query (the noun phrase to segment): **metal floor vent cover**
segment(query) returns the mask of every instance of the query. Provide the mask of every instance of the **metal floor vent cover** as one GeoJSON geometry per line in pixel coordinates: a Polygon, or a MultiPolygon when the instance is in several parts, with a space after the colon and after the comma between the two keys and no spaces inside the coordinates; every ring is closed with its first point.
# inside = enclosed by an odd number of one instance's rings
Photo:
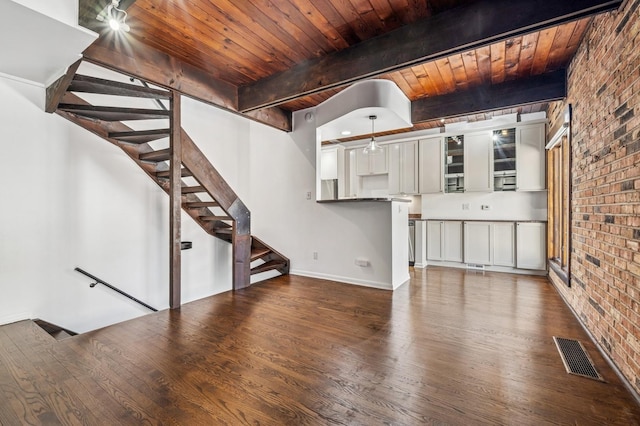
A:
{"type": "Polygon", "coordinates": [[[564,365],[568,373],[585,377],[605,382],[603,378],[598,372],[581,342],[577,340],[562,338],[554,336],[553,338],[560,354],[564,365]]]}

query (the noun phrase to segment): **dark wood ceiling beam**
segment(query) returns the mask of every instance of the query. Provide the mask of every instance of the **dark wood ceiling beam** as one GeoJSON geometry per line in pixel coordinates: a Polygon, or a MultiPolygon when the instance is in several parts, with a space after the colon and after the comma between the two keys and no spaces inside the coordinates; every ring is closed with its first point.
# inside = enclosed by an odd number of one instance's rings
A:
{"type": "MultiPolygon", "coordinates": [[[[237,103],[237,87],[228,83],[216,79],[204,71],[171,57],[166,54],[139,42],[132,38],[127,38],[127,41],[116,44],[115,40],[99,40],[87,48],[83,53],[84,59],[96,64],[178,92],[184,95],[227,110],[238,114],[237,103]]],[[[240,114],[246,117],[278,129],[286,131],[292,131],[291,113],[275,106],[250,114],[240,114]]],[[[110,33],[101,37],[108,37],[110,33]]]]}
{"type": "Polygon", "coordinates": [[[582,0],[545,2],[538,0],[483,0],[441,13],[374,38],[370,39],[338,52],[304,62],[278,74],[239,88],[239,110],[245,112],[276,105],[305,96],[425,62],[444,58],[453,54],[471,50],[510,38],[618,8],[623,1],[582,0]]]}
{"type": "Polygon", "coordinates": [[[566,97],[567,90],[566,83],[566,71],[564,69],[528,78],[511,81],[495,85],[486,85],[467,90],[434,97],[424,98],[412,102],[412,120],[413,124],[448,117],[454,117],[497,110],[534,103],[555,101],[566,97]]]}

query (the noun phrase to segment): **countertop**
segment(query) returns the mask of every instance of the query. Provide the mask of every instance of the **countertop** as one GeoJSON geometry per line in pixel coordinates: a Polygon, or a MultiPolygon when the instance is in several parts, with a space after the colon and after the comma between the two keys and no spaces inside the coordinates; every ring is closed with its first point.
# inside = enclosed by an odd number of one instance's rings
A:
{"type": "Polygon", "coordinates": [[[317,200],[318,203],[334,203],[355,202],[401,202],[410,203],[412,200],[402,198],[382,197],[376,198],[347,198],[339,199],[321,200],[317,200]]]}

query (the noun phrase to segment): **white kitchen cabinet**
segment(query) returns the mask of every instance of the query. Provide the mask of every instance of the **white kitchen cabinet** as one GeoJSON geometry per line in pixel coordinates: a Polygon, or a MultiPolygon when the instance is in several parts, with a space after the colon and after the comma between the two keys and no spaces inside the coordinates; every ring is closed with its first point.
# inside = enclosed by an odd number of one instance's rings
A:
{"type": "Polygon", "coordinates": [[[493,237],[492,233],[493,229],[492,223],[488,222],[464,222],[464,259],[465,263],[470,264],[489,265],[493,264],[493,237]]]}
{"type": "Polygon", "coordinates": [[[520,269],[546,270],[546,224],[541,222],[516,222],[516,267],[520,269]]]}
{"type": "Polygon", "coordinates": [[[493,151],[492,134],[487,131],[483,131],[464,135],[464,155],[465,159],[464,164],[464,192],[489,192],[493,191],[493,151]]]}
{"type": "Polygon", "coordinates": [[[462,262],[462,221],[427,221],[427,259],[437,261],[462,262]]]}
{"type": "Polygon", "coordinates": [[[515,249],[514,226],[514,222],[464,222],[464,253],[465,263],[472,264],[513,267],[515,266],[515,249]]]}
{"type": "Polygon", "coordinates": [[[493,238],[492,251],[493,257],[492,264],[496,266],[515,267],[515,237],[514,222],[497,222],[492,224],[492,234],[493,238]]]}
{"type": "Polygon", "coordinates": [[[418,194],[418,141],[410,141],[399,143],[391,144],[387,146],[389,156],[388,161],[389,165],[388,169],[389,175],[389,195],[397,195],[418,194]]]}
{"type": "Polygon", "coordinates": [[[443,178],[444,174],[443,167],[444,161],[443,152],[443,139],[440,137],[428,138],[419,140],[419,192],[423,194],[434,193],[442,193],[444,190],[443,178]]]}
{"type": "Polygon", "coordinates": [[[516,154],[516,168],[517,190],[522,191],[534,191],[543,190],[546,188],[545,177],[545,162],[546,158],[545,149],[545,124],[543,123],[517,127],[516,136],[517,149],[516,154]]]}
{"type": "Polygon", "coordinates": [[[321,152],[320,177],[323,180],[329,180],[338,179],[342,176],[344,176],[344,147],[340,146],[334,146],[329,148],[323,148],[321,152]]]}
{"type": "Polygon", "coordinates": [[[362,149],[356,149],[356,174],[360,176],[383,174],[388,173],[388,165],[387,161],[388,151],[388,147],[384,146],[383,145],[381,153],[373,155],[364,153],[362,149]]]}
{"type": "Polygon", "coordinates": [[[359,178],[356,172],[356,151],[360,149],[349,149],[345,151],[345,169],[346,181],[345,196],[349,198],[356,198],[358,195],[358,188],[359,178]]]}

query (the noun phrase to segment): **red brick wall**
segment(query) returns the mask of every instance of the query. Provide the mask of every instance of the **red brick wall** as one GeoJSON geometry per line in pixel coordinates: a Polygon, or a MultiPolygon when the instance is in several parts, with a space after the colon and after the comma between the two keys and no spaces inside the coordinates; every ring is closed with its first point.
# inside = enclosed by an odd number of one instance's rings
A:
{"type": "MultiPolygon", "coordinates": [[[[640,392],[640,95],[640,0],[627,0],[618,11],[596,17],[569,68],[568,79],[568,101],[573,105],[572,136],[572,221],[571,288],[567,287],[552,274],[552,280],[602,347],[610,356],[635,389],[640,392]]],[[[550,105],[548,113],[551,121],[551,129],[561,118],[566,102],[557,102],[550,105]]]]}

